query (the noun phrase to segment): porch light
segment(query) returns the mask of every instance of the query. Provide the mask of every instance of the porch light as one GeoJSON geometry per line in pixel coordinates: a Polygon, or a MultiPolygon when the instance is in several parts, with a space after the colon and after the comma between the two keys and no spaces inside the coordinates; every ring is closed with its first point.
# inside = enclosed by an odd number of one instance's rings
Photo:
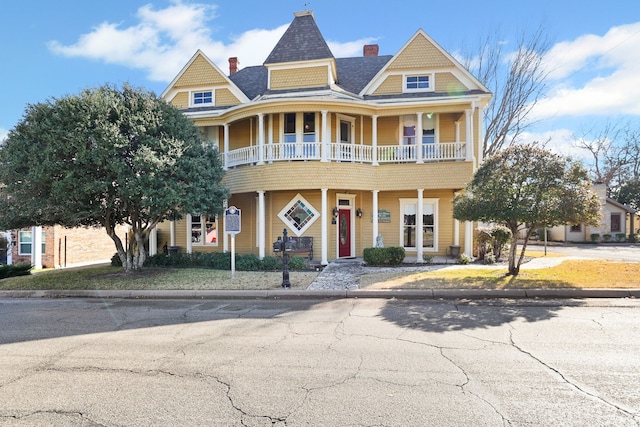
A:
{"type": "Polygon", "coordinates": [[[359,207],[356,211],[356,216],[359,218],[361,218],[363,214],[361,207],[360,209],[359,207]]]}
{"type": "Polygon", "coordinates": [[[334,207],[332,211],[332,214],[334,218],[337,218],[338,216],[338,208],[336,207],[334,207]]]}

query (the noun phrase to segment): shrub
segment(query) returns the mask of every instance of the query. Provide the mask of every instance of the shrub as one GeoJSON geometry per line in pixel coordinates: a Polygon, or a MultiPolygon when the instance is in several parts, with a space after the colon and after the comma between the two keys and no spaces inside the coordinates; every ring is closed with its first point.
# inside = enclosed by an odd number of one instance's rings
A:
{"type": "Polygon", "coordinates": [[[376,247],[374,248],[365,248],[363,252],[363,257],[365,262],[370,265],[398,265],[402,263],[405,257],[405,249],[402,247],[386,247],[382,248],[376,247]]]}
{"type": "Polygon", "coordinates": [[[111,266],[118,267],[122,267],[122,262],[117,252],[112,256],[111,261],[111,266]]]}
{"type": "Polygon", "coordinates": [[[29,275],[31,274],[32,265],[28,264],[15,264],[13,265],[4,265],[0,266],[0,279],[11,277],[29,275]]]}
{"type": "Polygon", "coordinates": [[[262,261],[262,269],[265,270],[269,271],[278,270],[282,270],[283,267],[281,259],[274,256],[265,256],[262,261]]]}
{"type": "Polygon", "coordinates": [[[510,229],[504,226],[496,225],[490,229],[490,233],[492,240],[492,246],[494,258],[495,263],[495,259],[499,259],[503,250],[512,237],[512,233],[510,229]]]}
{"type": "Polygon", "coordinates": [[[303,270],[307,269],[307,265],[306,258],[301,257],[297,256],[294,256],[289,259],[289,269],[292,270],[303,270]]]}
{"type": "Polygon", "coordinates": [[[241,271],[254,271],[262,269],[262,264],[260,260],[257,256],[250,254],[246,254],[244,255],[236,255],[235,266],[236,270],[241,271]]]}
{"type": "Polygon", "coordinates": [[[603,234],[603,240],[606,242],[610,242],[611,240],[612,235],[607,233],[608,234],[603,234]]]}
{"type": "MultiPolygon", "coordinates": [[[[231,252],[195,252],[190,254],[184,253],[173,253],[166,255],[162,253],[148,257],[145,262],[145,266],[180,267],[203,267],[221,270],[231,270],[231,252]]],[[[236,254],[235,265],[237,271],[260,271],[265,270],[270,271],[279,270],[283,269],[282,260],[272,256],[266,256],[261,261],[256,255],[250,254],[236,254]]],[[[289,270],[307,270],[307,265],[306,258],[294,256],[289,259],[289,270]]]]}
{"type": "Polygon", "coordinates": [[[460,254],[457,260],[458,263],[461,264],[465,264],[463,265],[469,264],[469,263],[471,260],[469,256],[465,254],[460,254]]]}
{"type": "Polygon", "coordinates": [[[618,233],[615,235],[616,237],[617,242],[624,242],[628,239],[626,239],[626,234],[624,233],[618,233]]]}
{"type": "Polygon", "coordinates": [[[591,241],[594,242],[598,242],[600,239],[600,234],[598,233],[592,233],[590,236],[591,241]]]}
{"type": "Polygon", "coordinates": [[[423,254],[423,260],[428,264],[434,263],[433,262],[434,257],[431,255],[427,255],[423,254]]]}
{"type": "Polygon", "coordinates": [[[492,237],[490,231],[483,229],[478,229],[477,239],[478,245],[478,257],[479,261],[484,259],[489,247],[491,244],[492,237]]]}
{"type": "Polygon", "coordinates": [[[631,243],[635,243],[638,242],[638,234],[634,233],[630,233],[628,241],[631,243]]]}
{"type": "Polygon", "coordinates": [[[492,264],[496,263],[496,256],[492,253],[486,255],[484,262],[488,264],[492,264]]]}

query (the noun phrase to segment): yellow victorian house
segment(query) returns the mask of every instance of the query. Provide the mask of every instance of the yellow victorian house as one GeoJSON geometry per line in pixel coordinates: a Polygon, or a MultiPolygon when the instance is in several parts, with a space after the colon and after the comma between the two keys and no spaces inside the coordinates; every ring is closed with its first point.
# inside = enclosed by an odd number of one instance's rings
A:
{"type": "MultiPolygon", "coordinates": [[[[452,214],[452,198],[470,180],[481,159],[482,115],[491,95],[487,89],[423,31],[419,29],[395,55],[378,55],[378,45],[363,46],[363,57],[335,58],[318,28],[312,11],[295,13],[293,21],[262,65],[238,69],[238,58],[230,58],[228,75],[220,69],[198,50],[161,96],[185,112],[203,131],[209,141],[220,150],[226,172],[223,183],[232,192],[227,204],[241,210],[241,232],[235,236],[236,252],[263,256],[272,254],[272,244],[287,229],[289,236],[305,237],[313,246],[312,257],[316,263],[327,264],[329,260],[362,256],[364,248],[380,245],[405,247],[408,258],[448,254],[451,245],[459,245],[467,255],[472,253],[472,224],[456,222],[452,214]]],[[[152,253],[166,244],[180,247],[181,251],[228,251],[230,239],[222,217],[209,218],[195,212],[182,221],[161,224],[151,241],[152,253]]]]}

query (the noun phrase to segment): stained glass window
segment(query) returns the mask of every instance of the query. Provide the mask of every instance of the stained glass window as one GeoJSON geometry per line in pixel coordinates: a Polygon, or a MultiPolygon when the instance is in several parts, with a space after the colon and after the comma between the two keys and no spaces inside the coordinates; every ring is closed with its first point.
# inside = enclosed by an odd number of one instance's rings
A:
{"type": "Polygon", "coordinates": [[[319,216],[319,214],[311,204],[299,194],[294,198],[292,199],[278,215],[297,236],[301,236],[304,232],[319,216]]]}

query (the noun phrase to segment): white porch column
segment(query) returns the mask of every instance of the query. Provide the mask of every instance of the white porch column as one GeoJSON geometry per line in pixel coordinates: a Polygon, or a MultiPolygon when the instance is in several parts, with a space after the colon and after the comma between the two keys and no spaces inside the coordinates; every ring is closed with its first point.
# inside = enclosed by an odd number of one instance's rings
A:
{"type": "Polygon", "coordinates": [[[6,233],[7,243],[7,265],[12,265],[13,249],[12,233],[9,229],[6,233]]]}
{"type": "Polygon", "coordinates": [[[36,226],[32,228],[32,237],[31,242],[32,246],[31,255],[31,263],[34,269],[43,269],[42,260],[42,226],[36,226]]]}
{"type": "Polygon", "coordinates": [[[464,253],[470,257],[472,257],[473,253],[473,223],[466,220],[465,225],[465,231],[464,236],[465,242],[464,249],[464,253]]]}
{"type": "MultiPolygon", "coordinates": [[[[476,169],[482,161],[484,156],[483,155],[484,148],[483,146],[484,136],[484,131],[483,120],[479,119],[477,126],[477,136],[476,140],[477,150],[478,155],[473,154],[474,162],[474,172],[476,169]]],[[[482,118],[484,114],[483,112],[485,107],[479,106],[477,109],[478,118],[482,118]]]]}
{"type": "Polygon", "coordinates": [[[321,243],[322,247],[321,254],[321,265],[328,265],[328,222],[331,216],[329,212],[327,195],[329,190],[324,188],[321,191],[321,243]]]}
{"type": "Polygon", "coordinates": [[[457,246],[459,246],[460,242],[460,221],[456,219],[454,219],[454,233],[453,240],[454,238],[453,244],[457,246]]]}
{"type": "Polygon", "coordinates": [[[379,232],[378,223],[378,196],[379,190],[373,190],[372,193],[373,197],[372,198],[372,234],[373,236],[372,247],[377,247],[377,237],[379,232]]]}
{"type": "Polygon", "coordinates": [[[265,204],[265,191],[261,190],[257,191],[258,195],[258,238],[259,254],[259,258],[262,259],[265,257],[265,227],[266,223],[265,204]]]}
{"type": "Polygon", "coordinates": [[[264,150],[265,146],[264,129],[264,113],[258,113],[258,147],[259,151],[258,156],[258,165],[264,164],[264,150]]]}
{"type": "Polygon", "coordinates": [[[473,158],[473,151],[474,147],[473,138],[473,109],[465,109],[465,129],[466,153],[465,160],[470,162],[473,158]]]}
{"type": "Polygon", "coordinates": [[[270,165],[273,161],[273,115],[269,115],[268,126],[268,151],[267,160],[270,165]]]}
{"type": "Polygon", "coordinates": [[[191,214],[187,214],[186,217],[186,252],[189,254],[193,253],[192,252],[192,235],[191,231],[192,223],[192,218],[191,214]]]}
{"type": "Polygon", "coordinates": [[[322,116],[321,121],[322,119],[321,127],[322,131],[321,150],[321,162],[328,162],[328,157],[330,146],[329,147],[330,141],[327,123],[328,125],[327,118],[328,110],[322,110],[321,113],[322,116]]]}
{"type": "MultiPolygon", "coordinates": [[[[379,166],[378,160],[377,143],[377,115],[373,115],[372,118],[372,156],[373,166],[379,166]]],[[[374,213],[374,220],[377,215],[377,209],[374,213]]],[[[374,233],[374,240],[376,236],[374,233]]],[[[374,221],[375,224],[378,221],[374,221]]]]}
{"type": "Polygon", "coordinates": [[[152,256],[156,254],[157,252],[157,226],[155,226],[150,230],[149,235],[149,255],[152,256]]]}
{"type": "Polygon", "coordinates": [[[223,166],[224,170],[228,170],[229,158],[229,148],[230,144],[229,137],[229,124],[225,123],[223,128],[224,130],[224,164],[223,166]]]}
{"type": "Polygon", "coordinates": [[[417,163],[423,163],[423,149],[422,144],[423,146],[423,112],[417,112],[416,141],[416,148],[417,152],[416,155],[417,163]]]}
{"type": "Polygon", "coordinates": [[[418,189],[417,209],[416,214],[416,258],[417,256],[416,263],[423,263],[423,222],[424,208],[423,195],[424,189],[418,189]]]}
{"type": "Polygon", "coordinates": [[[175,226],[175,222],[176,221],[172,220],[170,222],[170,239],[169,246],[175,246],[176,244],[175,226]]]}

